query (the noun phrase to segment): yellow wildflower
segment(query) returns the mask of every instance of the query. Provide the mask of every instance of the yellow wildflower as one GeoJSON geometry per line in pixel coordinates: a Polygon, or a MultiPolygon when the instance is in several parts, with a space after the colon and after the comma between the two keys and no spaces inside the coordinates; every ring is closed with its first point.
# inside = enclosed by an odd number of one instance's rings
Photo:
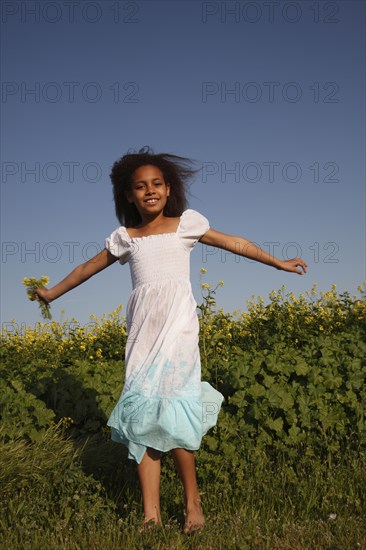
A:
{"type": "MultiPolygon", "coordinates": [[[[47,276],[42,275],[40,281],[33,277],[29,278],[23,278],[23,284],[28,287],[27,294],[29,299],[32,301],[36,300],[36,295],[35,291],[37,288],[41,288],[48,284],[49,280],[47,276]]],[[[41,309],[42,316],[46,319],[51,319],[52,317],[50,311],[50,305],[43,300],[39,300],[39,304],[41,309]]]]}

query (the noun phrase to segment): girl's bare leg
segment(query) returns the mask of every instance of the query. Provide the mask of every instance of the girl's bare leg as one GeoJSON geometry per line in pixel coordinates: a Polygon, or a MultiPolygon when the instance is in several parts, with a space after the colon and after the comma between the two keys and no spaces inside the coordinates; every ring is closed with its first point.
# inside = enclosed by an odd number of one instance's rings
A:
{"type": "Polygon", "coordinates": [[[178,473],[182,481],[185,493],[185,502],[186,516],[184,530],[187,534],[202,528],[205,521],[201,505],[201,501],[197,486],[195,460],[193,451],[178,448],[172,450],[171,453],[178,473]]]}
{"type": "Polygon", "coordinates": [[[140,481],[143,499],[144,515],[144,524],[151,520],[156,524],[161,524],[160,499],[160,478],[161,464],[160,459],[161,453],[154,449],[148,447],[140,464],[137,465],[137,469],[140,481]]]}

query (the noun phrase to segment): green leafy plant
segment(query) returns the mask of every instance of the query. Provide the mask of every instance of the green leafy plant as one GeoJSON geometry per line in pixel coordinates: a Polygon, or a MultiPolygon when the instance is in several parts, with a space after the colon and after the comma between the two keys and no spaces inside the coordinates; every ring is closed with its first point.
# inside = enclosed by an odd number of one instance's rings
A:
{"type": "MultiPolygon", "coordinates": [[[[261,297],[249,300],[246,312],[227,313],[217,308],[216,297],[220,284],[202,283],[203,298],[199,310],[202,376],[224,394],[225,400],[216,425],[203,439],[197,455],[198,476],[209,529],[197,535],[194,544],[203,548],[225,547],[229,539],[238,548],[357,548],[366,546],[366,479],[364,473],[366,465],[366,316],[365,283],[358,288],[360,295],[338,294],[335,285],[327,292],[318,294],[315,286],[304,295],[295,296],[283,287],[270,293],[267,305],[261,297]]],[[[166,520],[162,532],[137,534],[142,517],[141,499],[135,470],[123,446],[111,442],[106,421],[120,394],[124,375],[124,352],[128,334],[121,306],[109,314],[82,327],[75,319],[61,323],[40,323],[31,328],[7,325],[1,333],[0,388],[0,485],[4,504],[0,514],[0,538],[8,547],[41,548],[139,548],[144,547],[179,548],[185,545],[177,520],[182,512],[183,496],[170,455],[163,456],[162,465],[162,505],[166,520]]]]}

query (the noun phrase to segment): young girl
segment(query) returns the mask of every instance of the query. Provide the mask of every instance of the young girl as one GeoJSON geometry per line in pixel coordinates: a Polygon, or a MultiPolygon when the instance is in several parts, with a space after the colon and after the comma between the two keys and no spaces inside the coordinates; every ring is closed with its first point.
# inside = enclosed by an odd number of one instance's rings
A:
{"type": "Polygon", "coordinates": [[[286,271],[302,274],[306,272],[307,264],[300,258],[284,261],[275,258],[244,238],[221,233],[209,227],[208,220],[198,212],[186,207],[186,185],[195,172],[188,159],[169,154],[155,154],[148,148],[143,148],[138,153],[125,155],[113,165],[111,176],[113,186],[116,215],[121,224],[105,241],[105,248],[93,258],[77,267],[62,281],[50,289],[37,289],[38,298],[50,303],[118,260],[121,264],[129,263],[133,288],[126,310],[128,333],[125,354],[126,373],[123,391],[108,421],[112,431],[112,439],[128,446],[128,457],[136,461],[142,491],[144,512],[144,525],[161,523],[160,506],[160,452],[171,452],[176,468],[184,486],[185,498],[185,534],[203,528],[204,520],[196,479],[194,451],[199,449],[202,436],[216,423],[223,396],[206,382],[202,382],[198,340],[199,325],[189,277],[190,253],[197,242],[224,249],[286,271]]]}

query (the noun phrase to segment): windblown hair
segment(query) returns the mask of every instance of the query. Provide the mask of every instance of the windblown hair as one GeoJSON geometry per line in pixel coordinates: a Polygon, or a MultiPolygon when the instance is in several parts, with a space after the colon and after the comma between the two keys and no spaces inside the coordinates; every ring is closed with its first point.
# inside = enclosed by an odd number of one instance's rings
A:
{"type": "Polygon", "coordinates": [[[145,146],[137,152],[129,152],[113,164],[110,176],[112,182],[116,216],[122,225],[129,227],[133,227],[137,225],[141,222],[141,218],[134,204],[129,204],[125,193],[131,189],[131,178],[135,170],[142,166],[149,165],[153,165],[159,168],[163,174],[165,183],[170,183],[170,193],[163,214],[168,217],[179,217],[188,206],[186,195],[188,191],[188,182],[199,170],[192,167],[193,161],[187,158],[168,153],[154,154],[151,148],[145,146]]]}

